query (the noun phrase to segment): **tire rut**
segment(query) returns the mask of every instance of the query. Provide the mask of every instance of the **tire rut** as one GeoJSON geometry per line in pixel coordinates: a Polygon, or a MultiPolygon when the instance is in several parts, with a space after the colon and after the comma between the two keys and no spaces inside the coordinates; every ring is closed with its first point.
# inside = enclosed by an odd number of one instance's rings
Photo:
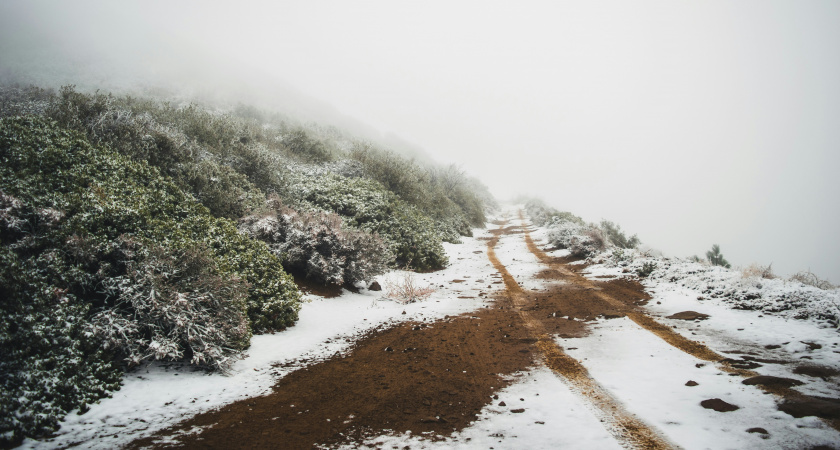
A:
{"type": "Polygon", "coordinates": [[[626,410],[609,392],[590,376],[586,368],[579,362],[564,352],[551,336],[543,322],[528,310],[531,306],[526,293],[496,256],[495,249],[502,234],[511,234],[511,229],[501,225],[495,232],[495,237],[488,241],[488,257],[495,268],[502,276],[506,290],[516,311],[533,337],[547,367],[564,379],[572,391],[593,407],[606,428],[623,447],[650,449],[660,449],[675,448],[659,432],[626,410]]]}
{"type": "MultiPolygon", "coordinates": [[[[668,326],[657,321],[631,303],[617,299],[604,290],[615,290],[614,282],[593,282],[570,269],[562,259],[552,257],[538,247],[531,237],[521,209],[519,215],[521,231],[529,251],[551,270],[560,275],[560,278],[581,289],[591,291],[593,295],[617,309],[642,328],[655,335],[670,345],[698,359],[714,363],[720,370],[746,379],[759,376],[758,372],[734,366],[738,362],[716,352],[702,343],[690,339],[678,333],[668,326]]],[[[786,402],[798,403],[811,401],[815,398],[786,386],[757,384],[756,386],[764,392],[774,395],[786,402]]],[[[840,419],[821,418],[821,420],[833,429],[840,431],[840,419]]],[[[640,284],[636,283],[636,297],[647,296],[640,284]]]]}

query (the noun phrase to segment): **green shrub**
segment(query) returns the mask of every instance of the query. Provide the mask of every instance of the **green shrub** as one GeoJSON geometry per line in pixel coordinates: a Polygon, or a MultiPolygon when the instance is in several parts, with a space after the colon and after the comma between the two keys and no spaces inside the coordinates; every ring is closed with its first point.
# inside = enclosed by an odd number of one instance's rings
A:
{"type": "Polygon", "coordinates": [[[644,262],[642,267],[637,270],[637,275],[640,277],[645,278],[649,276],[657,268],[657,264],[653,262],[644,262]]]}
{"type": "Polygon", "coordinates": [[[419,270],[435,270],[445,267],[448,262],[439,235],[433,222],[419,211],[401,200],[394,194],[375,181],[362,178],[346,178],[332,174],[327,175],[300,177],[293,191],[293,196],[317,209],[333,212],[343,217],[348,225],[378,234],[388,243],[398,265],[412,267],[419,270]]]}
{"type": "Polygon", "coordinates": [[[711,250],[706,252],[706,257],[709,262],[713,265],[720,266],[727,268],[731,267],[730,263],[724,258],[720,251],[720,245],[714,244],[711,249],[711,250]]]}
{"type": "Polygon", "coordinates": [[[620,226],[612,222],[605,220],[601,220],[601,227],[609,241],[613,244],[624,249],[636,248],[640,243],[639,238],[635,235],[629,238],[628,239],[622,231],[620,226]]]}
{"type": "Polygon", "coordinates": [[[347,229],[343,226],[341,217],[332,213],[320,213],[298,212],[286,207],[276,197],[269,200],[266,212],[244,218],[240,222],[240,231],[254,238],[267,243],[269,247],[282,261],[286,269],[302,274],[307,278],[323,284],[350,285],[359,281],[370,281],[377,275],[384,273],[392,259],[390,252],[384,241],[377,235],[361,230],[347,229]]]}
{"type": "Polygon", "coordinates": [[[84,136],[42,118],[20,117],[0,120],[0,239],[3,261],[0,310],[0,348],[4,357],[0,363],[2,426],[0,434],[17,440],[25,436],[39,436],[52,430],[63,413],[96,400],[117,386],[118,372],[113,357],[127,364],[150,359],[184,359],[222,369],[247,343],[251,328],[257,332],[287,327],[296,321],[301,295],[277,259],[264,244],[239,234],[231,221],[212,217],[201,205],[146,164],[91,145],[84,136]],[[153,294],[162,304],[149,306],[153,294]],[[172,320],[171,312],[177,312],[182,320],[172,320]]]}

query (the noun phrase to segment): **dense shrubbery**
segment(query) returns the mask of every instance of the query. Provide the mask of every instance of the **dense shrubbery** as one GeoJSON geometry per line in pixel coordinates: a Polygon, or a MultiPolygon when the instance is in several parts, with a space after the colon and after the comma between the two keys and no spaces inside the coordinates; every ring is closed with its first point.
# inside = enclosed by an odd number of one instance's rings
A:
{"type": "Polygon", "coordinates": [[[360,230],[348,229],[343,226],[341,217],[333,213],[300,213],[285,206],[276,197],[269,200],[266,211],[245,218],[240,221],[240,230],[252,237],[266,242],[271,250],[282,259],[285,268],[303,274],[308,278],[321,283],[339,285],[371,280],[374,276],[384,273],[392,258],[386,245],[377,235],[360,230]]]}
{"type": "Polygon", "coordinates": [[[359,162],[365,176],[377,181],[404,201],[414,206],[434,220],[439,233],[448,241],[456,242],[459,235],[471,236],[471,226],[483,227],[486,221],[485,208],[492,201],[484,186],[466,176],[463,172],[452,166],[444,169],[423,167],[392,152],[375,148],[368,144],[356,143],[350,154],[351,159],[359,162]]]}
{"type": "Polygon", "coordinates": [[[383,150],[358,151],[362,145],[333,128],[306,127],[242,105],[226,113],[196,105],[80,92],[69,86],[58,91],[2,86],[0,92],[2,163],[0,170],[0,348],[4,357],[0,359],[0,433],[6,441],[49,433],[65,411],[91,403],[117,387],[122,367],[152,359],[180,359],[225,370],[254,333],[285,328],[296,321],[300,295],[282,264],[323,283],[350,283],[380,274],[388,263],[430,271],[447,265],[442,240],[453,242],[484,223],[484,209],[493,202],[485,187],[456,169],[431,169],[383,150]],[[275,195],[297,211],[265,213],[266,197],[275,195]],[[323,172],[311,180],[295,171],[296,166],[318,167],[323,172]],[[240,234],[232,220],[241,220],[242,230],[266,242],[240,234]]]}
{"type": "Polygon", "coordinates": [[[348,225],[380,235],[388,244],[398,265],[411,267],[420,270],[434,270],[444,267],[448,261],[439,236],[432,221],[414,208],[404,202],[377,182],[362,178],[347,178],[333,174],[301,177],[294,188],[295,197],[299,198],[302,203],[316,209],[334,212],[343,217],[348,225]]]}
{"type": "Polygon", "coordinates": [[[2,298],[0,320],[0,376],[2,380],[0,433],[12,440],[49,433],[64,412],[90,404],[118,386],[120,363],[135,364],[148,359],[187,359],[195,363],[224,368],[248,342],[252,328],[256,332],[287,327],[296,321],[300,294],[275,257],[264,244],[241,235],[230,221],[211,217],[205,209],[147,165],[90,145],[85,137],[38,117],[2,119],[0,125],[0,240],[2,244],[2,298]]]}

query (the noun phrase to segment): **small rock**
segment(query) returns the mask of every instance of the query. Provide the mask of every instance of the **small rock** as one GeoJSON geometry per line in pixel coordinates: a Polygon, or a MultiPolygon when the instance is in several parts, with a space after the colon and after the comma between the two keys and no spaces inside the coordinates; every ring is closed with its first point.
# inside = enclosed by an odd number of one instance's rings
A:
{"type": "Polygon", "coordinates": [[[498,406],[503,407],[507,406],[505,402],[503,401],[501,401],[498,405],[498,406]]]}
{"type": "Polygon", "coordinates": [[[700,385],[696,381],[690,380],[684,384],[686,385],[684,386],[694,387],[700,385]]]}
{"type": "Polygon", "coordinates": [[[431,405],[431,401],[427,399],[425,399],[421,402],[426,406],[430,406],[431,405]]]}
{"type": "Polygon", "coordinates": [[[393,348],[389,346],[384,349],[384,351],[389,352],[393,352],[393,348]]]}
{"type": "Polygon", "coordinates": [[[707,409],[712,409],[718,412],[729,412],[734,411],[740,409],[738,406],[728,403],[718,398],[713,399],[709,399],[701,401],[700,405],[707,409]]]}
{"type": "Polygon", "coordinates": [[[523,408],[519,408],[517,409],[512,409],[511,412],[514,413],[524,413],[525,409],[523,408]]]}
{"type": "Polygon", "coordinates": [[[535,421],[535,425],[536,424],[544,425],[546,423],[543,421],[535,421]]]}
{"type": "Polygon", "coordinates": [[[769,433],[766,429],[758,427],[753,427],[755,428],[750,428],[746,430],[749,433],[758,433],[762,434],[769,435],[769,433]]]}
{"type": "Polygon", "coordinates": [[[670,319],[687,320],[706,320],[710,315],[706,314],[693,311],[684,311],[682,312],[676,313],[670,316],[666,317],[670,319]]]}
{"type": "Polygon", "coordinates": [[[781,345],[769,344],[770,345],[766,345],[764,348],[769,350],[781,348],[781,345]]]}
{"type": "Polygon", "coordinates": [[[403,310],[401,314],[403,315],[407,314],[405,310],[404,311],[403,310]]]}
{"type": "Polygon", "coordinates": [[[381,291],[382,289],[381,285],[376,281],[374,281],[369,285],[368,289],[371,291],[381,291]]]}

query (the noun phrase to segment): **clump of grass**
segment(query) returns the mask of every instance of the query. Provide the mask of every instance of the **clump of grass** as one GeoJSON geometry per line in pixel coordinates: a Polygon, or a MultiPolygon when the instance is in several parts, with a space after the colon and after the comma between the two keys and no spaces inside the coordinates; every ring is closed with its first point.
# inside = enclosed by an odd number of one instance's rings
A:
{"type": "Polygon", "coordinates": [[[819,277],[809,270],[805,271],[801,271],[788,278],[792,281],[796,281],[806,285],[818,288],[824,290],[829,290],[834,289],[837,287],[831,283],[827,280],[819,278],[819,277]]]}
{"type": "Polygon", "coordinates": [[[743,278],[748,278],[774,279],[778,277],[772,272],[772,264],[765,266],[755,263],[741,270],[743,278]]]}
{"type": "Polygon", "coordinates": [[[420,286],[413,272],[405,272],[400,278],[392,282],[387,282],[385,297],[396,301],[403,304],[416,302],[426,299],[435,291],[431,286],[420,286]]]}

